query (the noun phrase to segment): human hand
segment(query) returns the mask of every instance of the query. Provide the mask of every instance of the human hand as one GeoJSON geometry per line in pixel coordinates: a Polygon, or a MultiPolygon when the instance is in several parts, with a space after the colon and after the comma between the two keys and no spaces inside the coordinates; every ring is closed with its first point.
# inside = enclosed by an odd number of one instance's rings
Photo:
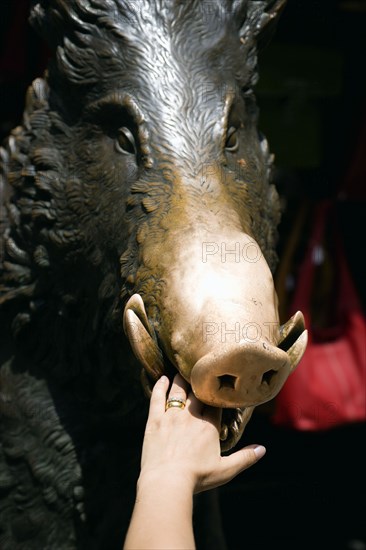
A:
{"type": "Polygon", "coordinates": [[[221,409],[208,406],[198,401],[181,375],[177,374],[174,379],[168,397],[177,397],[186,401],[185,409],[175,407],[165,410],[169,381],[166,376],[161,377],[154,386],[151,397],[149,413],[144,439],[142,452],[140,481],[150,476],[160,477],[162,481],[169,477],[173,480],[182,479],[187,483],[193,493],[198,493],[221,485],[229,481],[242,471],[248,468],[258,461],[265,453],[265,447],[257,445],[250,445],[228,456],[222,457],[220,451],[220,442],[219,437],[221,417],[221,409]]]}

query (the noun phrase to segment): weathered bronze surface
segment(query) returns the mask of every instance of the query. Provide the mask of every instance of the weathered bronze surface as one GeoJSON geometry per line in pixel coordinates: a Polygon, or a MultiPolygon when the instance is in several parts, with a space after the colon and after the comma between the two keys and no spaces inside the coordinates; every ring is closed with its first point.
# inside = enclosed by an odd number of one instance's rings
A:
{"type": "Polygon", "coordinates": [[[265,138],[258,134],[256,105],[252,87],[256,84],[257,42],[268,34],[285,1],[215,0],[209,2],[194,0],[39,0],[34,3],[30,21],[47,39],[55,53],[45,76],[36,80],[29,89],[22,126],[15,128],[1,152],[2,164],[1,197],[2,246],[0,292],[2,335],[0,382],[1,435],[0,458],[0,492],[1,498],[0,549],[120,549],[132,505],[147,402],[146,396],[158,375],[179,369],[201,401],[223,408],[222,448],[227,451],[237,443],[255,406],[273,398],[301,357],[307,342],[301,312],[280,328],[271,271],[276,267],[276,228],[281,216],[277,193],[270,181],[272,161],[265,138]]]}

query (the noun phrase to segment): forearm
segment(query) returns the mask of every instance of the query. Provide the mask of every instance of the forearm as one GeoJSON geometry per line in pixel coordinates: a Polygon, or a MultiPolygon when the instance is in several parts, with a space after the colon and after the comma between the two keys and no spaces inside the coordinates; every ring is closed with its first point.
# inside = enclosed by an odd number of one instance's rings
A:
{"type": "Polygon", "coordinates": [[[195,546],[192,523],[193,503],[193,491],[189,484],[177,477],[167,477],[163,475],[155,475],[141,476],[138,484],[136,502],[124,546],[124,550],[174,550],[193,550],[195,546]]]}

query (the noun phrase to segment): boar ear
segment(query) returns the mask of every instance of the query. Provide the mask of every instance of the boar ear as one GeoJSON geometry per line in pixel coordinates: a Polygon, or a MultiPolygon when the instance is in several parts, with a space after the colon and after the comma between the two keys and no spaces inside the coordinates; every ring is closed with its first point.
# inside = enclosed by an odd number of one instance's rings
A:
{"type": "Polygon", "coordinates": [[[262,47],[270,41],[275,31],[278,20],[288,0],[269,0],[269,1],[260,2],[252,1],[248,3],[247,16],[244,24],[241,30],[241,35],[242,41],[246,41],[250,36],[254,36],[257,40],[259,47],[262,47]]]}
{"type": "Polygon", "coordinates": [[[276,30],[277,24],[280,16],[285,7],[287,0],[277,0],[271,4],[270,9],[263,13],[260,24],[257,36],[257,40],[259,48],[265,47],[271,40],[276,30]]]}
{"type": "Polygon", "coordinates": [[[45,39],[50,47],[55,49],[58,45],[62,44],[67,30],[69,38],[79,31],[79,37],[84,38],[91,32],[93,20],[108,13],[109,0],[104,0],[104,6],[100,4],[99,8],[94,8],[92,3],[87,0],[31,0],[31,5],[29,19],[30,25],[38,32],[41,37],[45,39]]]}

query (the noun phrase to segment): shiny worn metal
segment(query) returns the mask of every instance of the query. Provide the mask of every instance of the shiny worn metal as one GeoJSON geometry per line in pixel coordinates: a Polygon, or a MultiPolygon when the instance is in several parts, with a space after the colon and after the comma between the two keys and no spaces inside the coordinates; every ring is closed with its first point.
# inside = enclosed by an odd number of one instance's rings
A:
{"type": "Polygon", "coordinates": [[[221,433],[222,451],[228,451],[238,442],[255,406],[274,398],[301,358],[306,345],[306,332],[301,312],[280,327],[272,273],[276,265],[276,230],[280,217],[279,199],[271,180],[272,158],[265,138],[258,133],[256,103],[253,89],[257,80],[257,42],[268,39],[285,1],[205,0],[34,0],[30,20],[47,40],[53,53],[46,75],[34,81],[28,90],[23,123],[14,129],[1,151],[2,168],[0,221],[2,230],[0,289],[2,345],[0,359],[0,413],[2,444],[0,448],[0,549],[120,549],[132,506],[149,391],[162,372],[172,377],[178,369],[201,401],[223,409],[221,433]]]}

